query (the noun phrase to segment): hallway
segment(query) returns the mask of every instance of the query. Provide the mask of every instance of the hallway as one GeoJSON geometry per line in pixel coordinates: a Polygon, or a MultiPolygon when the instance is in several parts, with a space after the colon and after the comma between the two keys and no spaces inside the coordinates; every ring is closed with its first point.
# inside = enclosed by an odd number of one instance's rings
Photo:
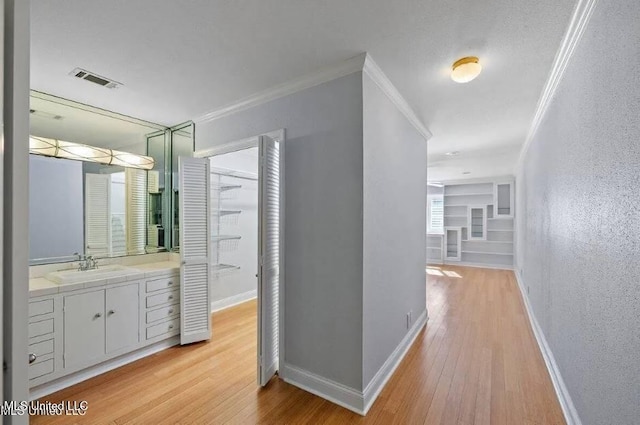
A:
{"type": "Polygon", "coordinates": [[[256,303],[252,301],[213,315],[213,342],[172,348],[61,391],[45,398],[54,402],[87,400],[89,408],[86,417],[40,417],[32,417],[32,424],[92,423],[97,424],[253,423],[274,424],[288,423],[445,424],[565,424],[562,413],[529,323],[513,273],[509,271],[450,266],[427,267],[427,296],[430,320],[365,418],[276,379],[263,391],[256,386],[256,303]]]}

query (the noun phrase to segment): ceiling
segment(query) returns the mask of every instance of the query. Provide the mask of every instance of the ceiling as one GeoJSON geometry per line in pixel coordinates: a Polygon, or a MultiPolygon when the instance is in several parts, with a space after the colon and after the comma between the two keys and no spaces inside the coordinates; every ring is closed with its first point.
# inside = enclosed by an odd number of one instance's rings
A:
{"type": "Polygon", "coordinates": [[[429,144],[429,178],[433,181],[510,174],[532,119],[536,105],[572,11],[575,0],[323,0],[184,0],[174,1],[138,0],[134,1],[62,0],[32,0],[32,85],[34,89],[169,126],[195,118],[253,94],[367,51],[382,69],[433,134],[429,144]],[[479,55],[484,72],[472,83],[458,85],[449,78],[450,65],[464,55],[479,55]],[[111,90],[68,76],[69,71],[79,66],[122,83],[123,87],[111,90]],[[461,151],[458,157],[445,157],[447,151],[461,151]]]}

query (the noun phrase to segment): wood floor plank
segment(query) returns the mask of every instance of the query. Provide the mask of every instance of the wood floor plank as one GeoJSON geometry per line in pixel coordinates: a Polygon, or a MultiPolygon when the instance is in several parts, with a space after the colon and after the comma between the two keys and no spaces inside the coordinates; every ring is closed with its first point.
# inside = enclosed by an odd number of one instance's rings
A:
{"type": "Polygon", "coordinates": [[[42,398],[51,402],[88,400],[89,409],[85,417],[31,417],[33,424],[241,424],[427,424],[432,425],[565,424],[562,413],[527,316],[513,273],[509,271],[451,266],[429,266],[427,270],[427,298],[429,321],[367,415],[363,417],[275,378],[263,389],[256,384],[256,302],[252,301],[213,314],[213,337],[210,342],[172,348],[42,398]]]}

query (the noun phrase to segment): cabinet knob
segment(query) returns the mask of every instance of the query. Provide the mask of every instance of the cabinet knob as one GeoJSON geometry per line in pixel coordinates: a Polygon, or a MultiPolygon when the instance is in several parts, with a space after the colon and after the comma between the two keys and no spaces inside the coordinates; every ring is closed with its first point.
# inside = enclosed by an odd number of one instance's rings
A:
{"type": "Polygon", "coordinates": [[[168,299],[171,300],[173,299],[173,295],[169,295],[168,299]]]}
{"type": "Polygon", "coordinates": [[[168,283],[168,287],[169,286],[173,285],[173,281],[169,281],[168,283]]]}
{"type": "Polygon", "coordinates": [[[169,315],[173,313],[173,309],[172,308],[168,310],[168,313],[169,315]]]}
{"type": "Polygon", "coordinates": [[[102,313],[97,313],[94,315],[94,319],[96,319],[102,317],[102,313]]]}
{"type": "Polygon", "coordinates": [[[172,325],[171,323],[168,328],[171,329],[175,328],[174,327],[173,323],[172,325]]]}
{"type": "Polygon", "coordinates": [[[35,362],[37,358],[37,356],[33,353],[29,353],[28,358],[29,364],[31,364],[35,362]]]}
{"type": "Polygon", "coordinates": [[[112,315],[115,314],[115,311],[113,310],[109,310],[108,313],[108,315],[112,315]]]}

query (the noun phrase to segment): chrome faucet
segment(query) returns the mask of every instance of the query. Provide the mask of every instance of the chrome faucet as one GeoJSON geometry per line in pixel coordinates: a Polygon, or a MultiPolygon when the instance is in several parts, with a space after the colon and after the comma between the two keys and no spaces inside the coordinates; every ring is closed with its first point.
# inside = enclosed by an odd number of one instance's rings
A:
{"type": "Polygon", "coordinates": [[[96,259],[91,255],[87,255],[85,256],[79,255],[79,265],[78,270],[81,271],[93,270],[98,268],[98,263],[96,259]]]}

